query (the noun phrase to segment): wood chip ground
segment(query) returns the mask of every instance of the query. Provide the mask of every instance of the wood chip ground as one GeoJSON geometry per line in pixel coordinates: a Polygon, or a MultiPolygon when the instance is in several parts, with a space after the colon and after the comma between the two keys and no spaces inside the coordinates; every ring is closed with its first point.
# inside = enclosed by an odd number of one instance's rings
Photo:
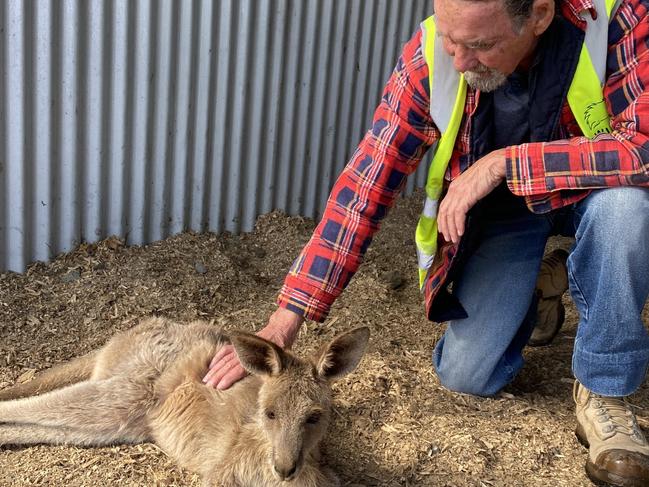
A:
{"type": "MultiPolygon", "coordinates": [[[[451,393],[441,387],[431,367],[431,350],[445,328],[426,321],[416,281],[416,263],[413,236],[422,196],[402,199],[386,220],[359,271],[324,324],[309,323],[303,328],[295,348],[308,352],[339,331],[363,324],[372,328],[371,345],[357,372],[337,384],[334,420],[325,447],[327,461],[339,472],[345,486],[459,486],[492,487],[529,486],[590,486],[583,469],[587,454],[575,439],[570,363],[577,318],[571,299],[566,295],[567,323],[552,346],[526,350],[527,363],[515,382],[497,397],[486,399],[451,393]]],[[[128,247],[114,237],[93,245],[84,245],[48,264],[34,263],[25,274],[0,273],[0,387],[31,379],[35,372],[84,353],[103,344],[114,332],[132,327],[141,317],[156,314],[184,321],[201,318],[223,324],[226,328],[259,329],[275,307],[274,299],[287,269],[314,229],[314,222],[276,212],[260,217],[253,232],[241,236],[185,233],[144,247],[128,247]]],[[[178,468],[153,444],[104,448],[37,447],[0,449],[0,486],[200,486],[199,478],[178,468]]],[[[649,428],[649,391],[645,385],[633,398],[642,427],[649,428]]],[[[568,239],[552,239],[548,246],[570,246],[568,239]]]]}

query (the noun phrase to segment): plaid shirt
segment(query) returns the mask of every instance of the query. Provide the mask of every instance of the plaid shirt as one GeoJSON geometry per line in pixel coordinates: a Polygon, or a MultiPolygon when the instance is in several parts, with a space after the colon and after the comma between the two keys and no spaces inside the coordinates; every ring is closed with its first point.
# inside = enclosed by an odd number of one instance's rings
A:
{"type": "MultiPolygon", "coordinates": [[[[402,189],[408,175],[414,172],[427,150],[440,136],[429,114],[428,70],[421,48],[421,31],[418,30],[404,48],[375,112],[372,125],[332,189],[322,220],[289,271],[278,298],[278,304],[312,320],[323,321],[335,299],[344,289],[357,269],[380,223],[402,189]]],[[[558,128],[561,140],[529,143],[506,148],[507,183],[512,193],[524,197],[531,211],[542,213],[574,203],[587,196],[589,189],[626,185],[649,186],[649,94],[645,88],[649,83],[649,0],[623,0],[609,28],[609,48],[604,96],[611,118],[612,133],[588,139],[583,136],[567,103],[562,107],[558,128]]],[[[463,118],[446,178],[452,180],[477,160],[469,154],[472,116],[478,104],[479,93],[469,88],[463,118]]],[[[444,282],[457,247],[438,235],[438,253],[424,287],[427,309],[444,282]]],[[[587,10],[595,14],[592,0],[564,0],[561,6],[563,16],[578,27],[586,28],[578,13],[587,10]]]]}

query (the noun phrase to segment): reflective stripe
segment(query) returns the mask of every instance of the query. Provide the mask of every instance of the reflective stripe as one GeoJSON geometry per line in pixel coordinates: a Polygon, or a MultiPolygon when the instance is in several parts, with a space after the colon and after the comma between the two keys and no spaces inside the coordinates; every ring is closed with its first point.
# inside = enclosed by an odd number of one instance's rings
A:
{"type": "Polygon", "coordinates": [[[581,16],[583,20],[587,22],[584,44],[591,55],[591,62],[602,86],[605,80],[606,64],[606,56],[598,55],[601,53],[606,53],[608,49],[608,30],[610,20],[619,5],[619,0],[594,0],[594,5],[598,15],[597,20],[593,20],[590,12],[584,12],[581,16]],[[606,16],[601,15],[606,12],[606,16]]]}
{"type": "MultiPolygon", "coordinates": [[[[453,113],[454,105],[448,102],[455,99],[460,81],[461,75],[454,69],[453,62],[453,58],[444,52],[442,42],[434,42],[434,37],[436,34],[434,22],[430,22],[430,35],[433,41],[433,46],[427,48],[434,51],[434,57],[437,61],[434,64],[431,59],[433,77],[429,77],[430,83],[430,112],[433,120],[438,129],[443,133],[447,132],[453,113]]],[[[425,28],[429,28],[428,24],[425,28]]]]}
{"type": "MultiPolygon", "coordinates": [[[[436,200],[440,197],[443,185],[444,176],[453,151],[463,116],[466,99],[467,86],[463,75],[460,75],[454,91],[450,93],[433,91],[431,95],[437,97],[445,96],[447,100],[454,100],[451,116],[446,131],[441,133],[441,137],[437,145],[435,154],[430,166],[426,188],[426,192],[428,197],[436,200]]],[[[452,62],[448,62],[447,69],[455,71],[452,62]]],[[[442,58],[452,59],[447,55],[442,58]]],[[[438,61],[437,65],[443,64],[438,61]]],[[[441,87],[445,89],[446,85],[441,87]]]]}
{"type": "Polygon", "coordinates": [[[418,253],[418,266],[420,270],[425,272],[431,267],[434,257],[434,255],[427,255],[422,253],[418,253]]]}
{"type": "Polygon", "coordinates": [[[438,200],[434,200],[427,197],[424,204],[423,215],[429,218],[436,218],[437,214],[438,206],[438,200]]]}

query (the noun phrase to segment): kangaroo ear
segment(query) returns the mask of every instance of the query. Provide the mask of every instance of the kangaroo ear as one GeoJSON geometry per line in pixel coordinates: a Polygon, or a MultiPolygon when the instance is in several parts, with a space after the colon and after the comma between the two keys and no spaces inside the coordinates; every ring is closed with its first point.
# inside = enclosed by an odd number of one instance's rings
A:
{"type": "Polygon", "coordinates": [[[243,332],[234,332],[229,334],[230,341],[233,346],[242,365],[249,373],[259,375],[277,375],[284,369],[284,352],[279,346],[258,336],[243,332]]]}
{"type": "Polygon", "coordinates": [[[316,369],[320,377],[330,380],[338,379],[354,370],[357,366],[365,351],[369,338],[370,333],[368,327],[361,327],[339,335],[323,347],[319,353],[316,360],[316,369]]]}

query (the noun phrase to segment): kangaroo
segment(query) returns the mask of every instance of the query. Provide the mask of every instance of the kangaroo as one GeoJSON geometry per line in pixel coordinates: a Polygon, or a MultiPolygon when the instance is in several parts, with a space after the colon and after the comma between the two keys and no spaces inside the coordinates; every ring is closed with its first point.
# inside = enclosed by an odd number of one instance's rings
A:
{"type": "Polygon", "coordinates": [[[343,333],[324,345],[313,358],[302,359],[272,343],[254,335],[242,332],[224,333],[201,320],[184,325],[158,317],[145,319],[130,330],[117,334],[98,350],[38,375],[33,381],[0,391],[0,445],[63,444],[90,446],[154,442],[181,466],[200,475],[205,486],[242,487],[278,487],[290,481],[294,487],[324,487],[340,485],[336,474],[320,464],[319,447],[330,419],[332,397],[331,382],[356,369],[369,339],[369,330],[365,327],[343,333]],[[201,382],[215,351],[226,343],[232,344],[243,366],[251,375],[224,391],[217,391],[201,382]]]}

